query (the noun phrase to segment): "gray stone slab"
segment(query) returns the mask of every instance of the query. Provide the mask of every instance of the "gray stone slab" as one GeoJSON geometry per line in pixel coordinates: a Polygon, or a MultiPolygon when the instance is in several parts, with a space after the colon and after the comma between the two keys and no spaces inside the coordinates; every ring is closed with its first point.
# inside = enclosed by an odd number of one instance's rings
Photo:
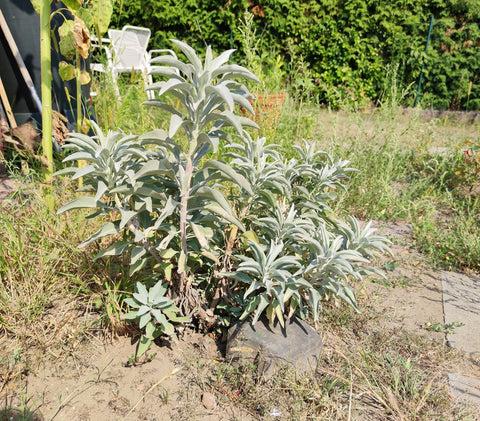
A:
{"type": "Polygon", "coordinates": [[[458,399],[463,400],[476,406],[480,412],[480,380],[455,373],[449,373],[448,376],[449,383],[452,396],[458,399]]]}
{"type": "Polygon", "coordinates": [[[476,354],[480,354],[480,277],[476,276],[469,276],[453,272],[442,271],[441,274],[445,323],[450,324],[454,322],[460,322],[465,325],[455,328],[453,333],[447,333],[447,342],[451,346],[469,353],[476,354]]]}
{"type": "Polygon", "coordinates": [[[229,330],[226,354],[227,358],[255,361],[260,364],[259,370],[266,376],[272,375],[276,365],[281,364],[290,364],[294,366],[298,373],[316,370],[318,360],[322,346],[322,339],[320,334],[308,324],[300,319],[292,317],[286,324],[283,329],[277,320],[272,326],[264,319],[260,319],[254,326],[248,321],[235,323],[229,330]]]}

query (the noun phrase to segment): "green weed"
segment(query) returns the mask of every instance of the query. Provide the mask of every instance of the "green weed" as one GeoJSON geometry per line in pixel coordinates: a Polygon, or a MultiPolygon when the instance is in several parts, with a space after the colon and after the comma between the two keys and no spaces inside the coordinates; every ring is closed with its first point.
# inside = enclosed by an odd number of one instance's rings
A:
{"type": "Polygon", "coordinates": [[[439,332],[450,334],[456,333],[455,332],[456,327],[460,327],[464,326],[464,322],[454,321],[451,323],[441,323],[437,322],[435,323],[427,322],[424,327],[424,328],[430,331],[439,332]]]}

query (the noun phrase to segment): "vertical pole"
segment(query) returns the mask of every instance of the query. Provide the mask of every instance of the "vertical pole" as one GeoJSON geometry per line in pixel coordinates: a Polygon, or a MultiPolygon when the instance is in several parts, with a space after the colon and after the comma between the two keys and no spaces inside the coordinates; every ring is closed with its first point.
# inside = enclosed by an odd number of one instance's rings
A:
{"type": "Polygon", "coordinates": [[[52,98],[51,94],[52,86],[51,61],[51,46],[50,23],[50,0],[40,0],[40,40],[41,62],[41,86],[42,108],[42,144],[43,154],[46,159],[45,177],[45,181],[51,180],[53,176],[53,154],[52,131],[52,98]]]}
{"type": "MultiPolygon", "coordinates": [[[[425,66],[425,56],[423,58],[421,72],[420,71],[419,81],[417,89],[416,96],[414,102],[414,107],[416,107],[418,102],[419,95],[420,93],[423,75],[423,71],[425,66]]],[[[434,16],[432,13],[431,17],[430,24],[428,32],[426,45],[425,48],[425,54],[426,54],[429,45],[431,34],[434,22],[434,16]]]]}

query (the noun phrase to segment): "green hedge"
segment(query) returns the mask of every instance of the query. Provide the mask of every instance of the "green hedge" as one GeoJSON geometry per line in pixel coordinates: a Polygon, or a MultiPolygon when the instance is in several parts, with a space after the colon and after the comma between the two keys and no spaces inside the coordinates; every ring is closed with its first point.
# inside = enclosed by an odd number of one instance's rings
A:
{"type": "Polygon", "coordinates": [[[288,65],[293,66],[301,53],[310,67],[316,95],[321,102],[340,107],[347,105],[365,106],[386,98],[403,101],[405,105],[412,105],[423,60],[425,60],[420,106],[441,109],[480,110],[480,2],[476,0],[276,0],[145,0],[141,2],[130,0],[118,0],[113,24],[118,27],[128,24],[150,27],[153,34],[150,47],[167,48],[169,38],[183,39],[198,49],[208,43],[218,51],[233,47],[240,50],[236,58],[242,60],[240,22],[246,8],[254,14],[257,33],[262,34],[261,43],[264,52],[273,48],[281,54],[288,65]],[[431,14],[435,17],[428,53],[424,53],[431,14]]]}

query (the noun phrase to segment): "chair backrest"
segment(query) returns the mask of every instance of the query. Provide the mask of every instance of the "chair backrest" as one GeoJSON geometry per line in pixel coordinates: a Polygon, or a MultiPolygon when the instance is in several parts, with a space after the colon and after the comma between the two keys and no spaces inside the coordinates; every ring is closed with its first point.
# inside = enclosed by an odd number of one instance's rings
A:
{"type": "Polygon", "coordinates": [[[151,33],[149,29],[147,28],[136,27],[127,25],[121,30],[109,30],[108,32],[111,42],[112,47],[113,65],[117,71],[122,71],[140,70],[146,68],[146,62],[145,57],[151,33]]]}

